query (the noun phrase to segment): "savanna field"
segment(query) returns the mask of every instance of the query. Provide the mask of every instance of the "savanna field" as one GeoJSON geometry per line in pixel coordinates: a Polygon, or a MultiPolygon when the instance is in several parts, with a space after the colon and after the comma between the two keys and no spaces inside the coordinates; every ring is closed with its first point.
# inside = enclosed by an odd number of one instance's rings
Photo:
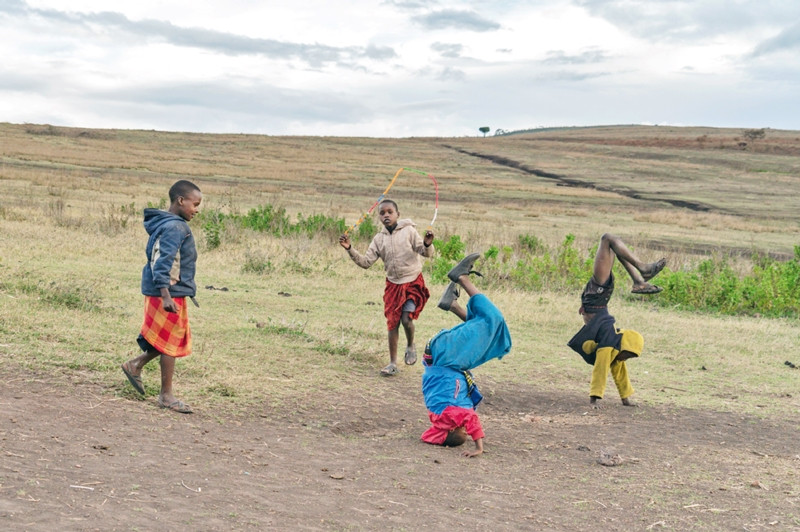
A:
{"type": "MultiPolygon", "coordinates": [[[[799,530],[800,524],[798,423],[800,419],[800,287],[800,131],[624,126],[539,130],[497,137],[393,139],[196,134],[0,124],[0,443],[0,525],[22,530],[260,530],[409,530],[469,526],[500,530],[720,530],[799,530]],[[454,316],[436,309],[447,269],[466,253],[481,252],[479,285],[507,318],[513,342],[511,353],[474,371],[486,400],[479,410],[486,432],[486,454],[474,460],[418,441],[428,422],[420,388],[421,366],[402,366],[398,376],[382,379],[377,372],[388,361],[382,299],[384,278],[381,261],[366,271],[355,266],[337,243],[338,234],[358,221],[403,166],[432,174],[438,183],[437,254],[422,268],[432,297],[415,326],[418,351],[437,330],[455,325],[454,316]],[[198,308],[190,308],[194,353],[176,364],[175,392],[196,410],[186,417],[157,409],[159,371],[153,363],[143,374],[147,395],[143,400],[130,387],[119,366],[133,354],[143,312],[139,286],[147,237],[142,225],[142,208],[167,206],[167,189],[178,179],[190,179],[204,191],[201,212],[191,224],[198,246],[198,308]],[[582,323],[576,311],[597,242],[604,231],[618,234],[645,262],[667,257],[668,266],[653,282],[666,288],[657,296],[635,296],[622,269],[610,308],[619,325],[642,332],[646,351],[629,366],[639,408],[623,408],[610,381],[602,411],[588,409],[589,367],[565,345],[582,323]],[[607,454],[620,457],[614,468],[597,463],[607,454]]],[[[434,216],[435,190],[428,176],[403,171],[388,194],[423,232],[434,216]]],[[[356,249],[364,252],[379,224],[372,216],[352,232],[356,249]]]]}

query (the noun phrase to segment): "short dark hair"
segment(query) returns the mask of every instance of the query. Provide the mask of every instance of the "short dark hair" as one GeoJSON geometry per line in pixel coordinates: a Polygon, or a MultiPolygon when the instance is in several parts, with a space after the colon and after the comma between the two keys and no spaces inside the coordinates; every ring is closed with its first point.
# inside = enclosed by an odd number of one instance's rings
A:
{"type": "Polygon", "coordinates": [[[449,432],[445,440],[442,445],[449,447],[456,447],[461,445],[465,443],[467,438],[467,434],[463,427],[458,427],[449,432]]]}
{"type": "Polygon", "coordinates": [[[387,198],[380,201],[379,205],[381,204],[388,203],[394,206],[395,211],[399,213],[399,208],[396,202],[392,200],[387,198]]]}
{"type": "Polygon", "coordinates": [[[180,197],[185,197],[193,191],[200,191],[199,187],[193,183],[187,180],[180,180],[173,184],[169,191],[169,198],[171,203],[173,203],[180,197]]]}

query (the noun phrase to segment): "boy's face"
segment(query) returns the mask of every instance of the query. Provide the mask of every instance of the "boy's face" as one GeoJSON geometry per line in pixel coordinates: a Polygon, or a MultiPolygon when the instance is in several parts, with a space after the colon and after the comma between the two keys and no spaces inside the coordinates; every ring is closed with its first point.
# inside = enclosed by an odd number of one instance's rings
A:
{"type": "Polygon", "coordinates": [[[638,357],[638,355],[634,353],[627,351],[622,351],[618,353],[617,357],[615,357],[614,362],[620,362],[628,360],[632,358],[634,358],[638,357]]]}
{"type": "Polygon", "coordinates": [[[177,201],[177,214],[186,220],[191,221],[194,216],[199,212],[199,207],[202,201],[202,193],[197,190],[192,190],[188,195],[179,197],[177,201]]]}
{"type": "Polygon", "coordinates": [[[379,217],[381,221],[385,227],[393,227],[397,222],[399,216],[399,212],[395,209],[393,204],[389,203],[381,203],[379,206],[379,217]]]}

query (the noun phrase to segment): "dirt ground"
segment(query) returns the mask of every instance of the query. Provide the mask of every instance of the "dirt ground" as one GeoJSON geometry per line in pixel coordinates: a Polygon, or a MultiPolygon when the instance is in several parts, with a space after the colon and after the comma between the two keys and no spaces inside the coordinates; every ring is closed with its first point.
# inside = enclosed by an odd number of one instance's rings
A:
{"type": "Polygon", "coordinates": [[[425,410],[410,380],[375,378],[375,385],[386,387],[386,402],[366,405],[361,397],[337,397],[325,411],[274,412],[265,407],[234,415],[194,404],[196,414],[179,415],[156,408],[153,396],[141,402],[73,376],[19,374],[9,362],[0,365],[0,529],[7,530],[406,530],[455,528],[509,530],[800,530],[800,455],[797,417],[776,423],[736,414],[668,409],[648,406],[627,409],[614,400],[602,411],[590,411],[582,394],[544,395],[526,387],[480,381],[486,401],[479,409],[487,435],[485,456],[463,459],[457,450],[426,445],[417,439],[426,426],[425,410]],[[602,456],[616,458],[618,465],[606,466],[597,462],[602,456]]]}

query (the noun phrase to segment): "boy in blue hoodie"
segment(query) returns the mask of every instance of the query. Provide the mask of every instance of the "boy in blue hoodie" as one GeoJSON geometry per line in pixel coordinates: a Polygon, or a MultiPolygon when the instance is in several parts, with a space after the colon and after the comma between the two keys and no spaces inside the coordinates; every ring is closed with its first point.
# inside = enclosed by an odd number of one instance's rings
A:
{"type": "Polygon", "coordinates": [[[423,357],[424,372],[422,378],[422,390],[431,425],[420,438],[427,443],[448,446],[458,446],[464,443],[468,434],[475,442],[475,450],[461,453],[467,457],[474,457],[483,453],[484,433],[476,409],[482,398],[474,381],[471,370],[494,358],[502,358],[511,349],[511,339],[503,315],[487,297],[478,291],[469,278],[473,264],[480,256],[476,253],[465,258],[448,273],[451,282],[438,304],[439,308],[455,313],[463,322],[449,329],[442,330],[429,341],[423,357]],[[466,310],[458,304],[459,288],[463,288],[470,297],[466,310]]]}
{"type": "Polygon", "coordinates": [[[172,383],[176,359],[191,354],[191,335],[188,318],[187,297],[194,299],[196,288],[194,279],[197,255],[194,238],[188,224],[199,211],[202,195],[197,185],[185,180],[180,180],[169,189],[170,205],[168,212],[150,208],[144,210],[144,225],[149,235],[146,251],[147,261],[142,274],[141,289],[145,299],[145,312],[144,321],[137,341],[143,352],[138,356],[122,364],[122,370],[135,390],[144,395],[141,373],[144,366],[153,359],[160,358],[161,386],[158,402],[159,407],[182,413],[192,413],[192,409],[173,395],[172,383]]]}

